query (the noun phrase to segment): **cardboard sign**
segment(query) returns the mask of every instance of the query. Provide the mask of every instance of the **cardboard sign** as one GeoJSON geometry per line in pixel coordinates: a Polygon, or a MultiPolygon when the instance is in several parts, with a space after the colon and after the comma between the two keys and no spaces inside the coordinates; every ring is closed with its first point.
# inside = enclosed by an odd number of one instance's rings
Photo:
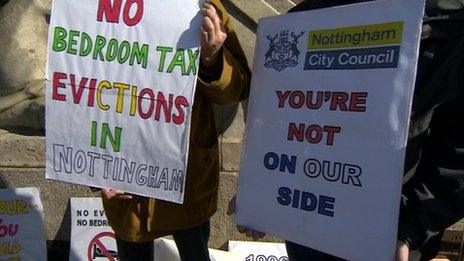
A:
{"type": "Polygon", "coordinates": [[[101,198],[71,198],[70,204],[71,214],[71,241],[69,261],[117,260],[117,250],[115,236],[114,232],[109,224],[103,208],[101,198]]]}
{"type": "Polygon", "coordinates": [[[46,240],[43,219],[43,206],[40,199],[38,188],[17,188],[15,189],[0,189],[0,260],[36,260],[43,261],[47,260],[46,240]]]}
{"type": "MultiPolygon", "coordinates": [[[[69,261],[76,261],[113,260],[118,260],[118,256],[116,242],[116,237],[106,218],[102,203],[101,198],[71,198],[71,244],[69,261]]],[[[178,250],[174,241],[161,238],[154,240],[154,260],[180,261],[178,250]]],[[[224,261],[229,260],[240,260],[238,255],[224,251],[213,249],[209,249],[212,260],[224,261]]]]}
{"type": "Polygon", "coordinates": [[[328,253],[351,260],[392,260],[396,244],[397,225],[404,160],[413,90],[415,79],[421,22],[425,1],[411,0],[391,0],[365,3],[289,14],[260,20],[255,55],[244,150],[242,157],[237,198],[237,223],[328,253]]]}
{"type": "Polygon", "coordinates": [[[284,243],[268,243],[260,242],[238,241],[229,241],[228,248],[229,252],[234,253],[241,256],[239,260],[248,261],[288,261],[288,258],[285,245],[284,243]]]}
{"type": "Polygon", "coordinates": [[[46,96],[46,149],[47,155],[46,178],[79,184],[120,189],[132,193],[179,203],[183,202],[188,152],[189,129],[199,61],[200,31],[202,16],[199,10],[203,2],[198,0],[120,1],[100,0],[54,0],[53,4],[49,35],[46,96]]]}

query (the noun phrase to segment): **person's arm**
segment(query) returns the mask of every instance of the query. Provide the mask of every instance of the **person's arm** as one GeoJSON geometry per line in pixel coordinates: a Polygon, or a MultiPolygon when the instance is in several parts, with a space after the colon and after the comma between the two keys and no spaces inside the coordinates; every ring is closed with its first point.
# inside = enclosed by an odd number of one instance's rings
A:
{"type": "Polygon", "coordinates": [[[199,82],[197,87],[199,91],[212,101],[218,104],[233,104],[242,101],[248,97],[250,80],[250,73],[245,56],[238,40],[237,35],[233,28],[232,22],[224,8],[219,1],[212,1],[212,4],[205,3],[203,10],[205,17],[201,30],[202,40],[202,49],[200,57],[200,65],[199,82]]]}

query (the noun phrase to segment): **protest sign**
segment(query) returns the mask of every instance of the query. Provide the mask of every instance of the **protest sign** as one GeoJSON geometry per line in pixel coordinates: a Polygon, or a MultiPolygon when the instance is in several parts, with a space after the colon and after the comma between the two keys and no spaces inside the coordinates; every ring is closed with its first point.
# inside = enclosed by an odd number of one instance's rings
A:
{"type": "Polygon", "coordinates": [[[69,260],[71,261],[104,260],[117,260],[117,250],[115,236],[114,232],[109,224],[104,211],[101,198],[71,198],[70,204],[71,214],[71,242],[69,260]]]}
{"type": "Polygon", "coordinates": [[[395,248],[400,195],[410,112],[416,70],[420,31],[424,2],[415,0],[391,0],[365,3],[303,12],[262,19],[259,24],[244,149],[241,163],[237,199],[237,224],[249,227],[350,260],[392,260],[395,248]]]}
{"type": "Polygon", "coordinates": [[[37,188],[17,188],[15,189],[0,189],[0,261],[7,260],[47,260],[46,241],[43,219],[43,208],[37,188]]]}
{"type": "MultiPolygon", "coordinates": [[[[116,244],[116,236],[109,224],[104,211],[101,198],[71,198],[71,243],[69,261],[76,261],[111,260],[118,260],[118,256],[116,244]]],[[[159,238],[154,241],[154,260],[180,261],[179,254],[175,242],[167,239],[159,238]]],[[[240,260],[236,254],[214,249],[210,249],[211,259],[220,261],[233,260],[240,260]]]]}
{"type": "Polygon", "coordinates": [[[49,36],[46,96],[46,178],[79,184],[120,189],[132,193],[182,203],[183,199],[188,153],[189,130],[199,59],[200,34],[199,30],[202,18],[199,8],[203,1],[191,0],[172,1],[168,0],[151,1],[137,0],[114,1],[106,0],[55,0],[53,4],[49,36]]]}
{"type": "Polygon", "coordinates": [[[239,260],[246,261],[288,261],[288,258],[285,245],[284,243],[253,242],[245,241],[229,241],[228,246],[229,252],[234,253],[241,256],[239,260]]]}

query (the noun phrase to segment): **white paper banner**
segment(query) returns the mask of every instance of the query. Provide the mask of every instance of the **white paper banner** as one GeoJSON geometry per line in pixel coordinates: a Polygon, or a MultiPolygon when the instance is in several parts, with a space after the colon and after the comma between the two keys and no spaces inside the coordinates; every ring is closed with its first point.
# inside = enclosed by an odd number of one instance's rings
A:
{"type": "Polygon", "coordinates": [[[53,4],[49,35],[46,100],[46,145],[47,157],[46,174],[47,178],[91,186],[116,188],[132,193],[179,203],[183,202],[188,149],[190,117],[198,69],[200,34],[199,29],[202,19],[199,7],[203,0],[166,0],[152,1],[136,0],[132,1],[54,0],[53,4]]]}
{"type": "Polygon", "coordinates": [[[107,220],[102,203],[101,198],[71,198],[70,204],[71,206],[71,241],[69,261],[117,260],[117,251],[115,235],[107,220]]]}
{"type": "MultiPolygon", "coordinates": [[[[69,261],[118,260],[116,241],[116,237],[107,220],[102,203],[101,198],[71,198],[71,241],[69,261]]],[[[179,254],[175,242],[171,240],[161,238],[154,240],[154,260],[169,261],[180,261],[179,254]]],[[[214,249],[209,249],[212,261],[241,260],[239,255],[214,249]]]]}
{"type": "Polygon", "coordinates": [[[240,256],[240,260],[245,261],[288,261],[288,258],[285,245],[284,243],[267,243],[261,242],[239,241],[229,241],[228,248],[229,252],[234,253],[240,256]]]}
{"type": "Polygon", "coordinates": [[[43,208],[37,188],[18,188],[14,189],[0,189],[0,260],[34,260],[43,261],[47,260],[46,240],[43,219],[43,208]]]}
{"type": "Polygon", "coordinates": [[[244,150],[242,157],[237,198],[237,223],[350,260],[392,260],[396,243],[397,224],[406,142],[416,67],[424,2],[416,0],[389,0],[316,10],[262,19],[259,23],[244,150]]]}

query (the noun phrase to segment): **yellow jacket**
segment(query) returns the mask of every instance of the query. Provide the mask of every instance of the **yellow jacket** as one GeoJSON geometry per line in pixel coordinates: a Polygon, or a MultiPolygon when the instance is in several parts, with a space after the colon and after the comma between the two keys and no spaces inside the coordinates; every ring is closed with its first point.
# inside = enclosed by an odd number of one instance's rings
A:
{"type": "Polygon", "coordinates": [[[211,0],[212,4],[216,7],[223,22],[228,35],[223,47],[223,69],[219,79],[210,83],[205,83],[199,78],[195,94],[192,114],[189,155],[184,198],[184,203],[181,205],[151,198],[139,197],[129,200],[112,199],[103,201],[105,212],[112,227],[118,236],[124,240],[132,242],[145,242],[164,235],[171,234],[172,231],[196,226],[210,219],[217,209],[217,198],[219,182],[219,165],[218,142],[212,105],[213,102],[219,104],[234,104],[247,98],[249,90],[250,72],[244,54],[232,25],[232,22],[219,0],[211,0]]]}

